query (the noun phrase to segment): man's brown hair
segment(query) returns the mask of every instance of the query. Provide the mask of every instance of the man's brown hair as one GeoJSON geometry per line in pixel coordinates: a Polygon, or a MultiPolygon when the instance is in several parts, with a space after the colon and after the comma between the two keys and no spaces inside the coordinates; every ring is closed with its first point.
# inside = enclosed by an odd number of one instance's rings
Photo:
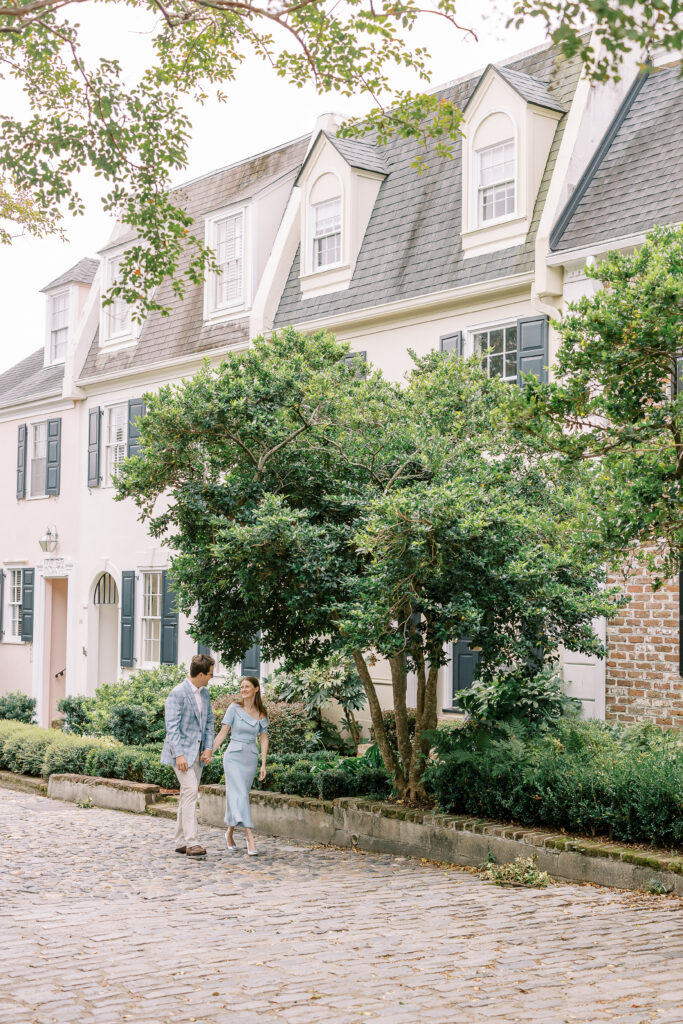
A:
{"type": "Polygon", "coordinates": [[[196,654],[191,658],[189,674],[191,678],[195,678],[198,674],[208,674],[211,667],[215,665],[215,661],[210,655],[204,654],[196,654]]]}

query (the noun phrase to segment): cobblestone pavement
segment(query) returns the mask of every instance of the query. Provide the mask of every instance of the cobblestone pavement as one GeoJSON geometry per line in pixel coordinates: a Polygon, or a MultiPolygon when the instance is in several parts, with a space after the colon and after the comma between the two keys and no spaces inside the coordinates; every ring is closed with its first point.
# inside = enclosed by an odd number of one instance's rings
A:
{"type": "Polygon", "coordinates": [[[545,890],[499,889],[469,873],[408,859],[314,847],[261,837],[259,858],[246,857],[243,836],[237,856],[224,851],[221,831],[206,828],[200,835],[210,854],[204,862],[193,862],[172,853],[173,821],[63,804],[35,796],[0,790],[0,1024],[187,1024],[194,1021],[221,1024],[386,1022],[392,1024],[495,1022],[679,1024],[683,1021],[683,906],[678,900],[562,884],[545,890]]]}

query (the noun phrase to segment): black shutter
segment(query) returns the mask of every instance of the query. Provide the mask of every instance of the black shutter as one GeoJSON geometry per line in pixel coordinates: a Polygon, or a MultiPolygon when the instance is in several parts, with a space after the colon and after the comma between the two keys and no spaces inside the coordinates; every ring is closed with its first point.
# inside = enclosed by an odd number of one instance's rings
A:
{"type": "Polygon", "coordinates": [[[471,638],[463,638],[456,643],[452,645],[452,705],[456,710],[458,706],[458,692],[469,689],[475,681],[474,673],[479,659],[479,652],[470,649],[471,638]]]}
{"type": "Polygon", "coordinates": [[[20,424],[18,428],[17,467],[17,478],[16,495],[17,499],[21,499],[25,498],[26,482],[27,433],[27,428],[26,424],[20,424]]]}
{"type": "Polygon", "coordinates": [[[22,609],[21,640],[27,642],[33,642],[34,622],[34,591],[35,583],[34,579],[35,573],[35,569],[22,569],[22,609]]]}
{"type": "Polygon", "coordinates": [[[160,664],[177,664],[178,656],[178,612],[174,592],[165,569],[162,573],[161,622],[160,664]]]}
{"type": "Polygon", "coordinates": [[[100,472],[100,456],[101,434],[102,411],[99,406],[89,410],[88,429],[87,479],[89,488],[99,487],[101,481],[100,472]]]}
{"type": "MultiPolygon", "coordinates": [[[[351,366],[355,359],[365,363],[367,363],[367,351],[357,351],[346,354],[344,358],[347,366],[351,366]]],[[[355,376],[359,379],[365,379],[367,372],[364,368],[358,368],[355,376]]]]}
{"type": "Polygon", "coordinates": [[[4,579],[5,575],[4,571],[0,569],[0,640],[4,635],[3,621],[4,603],[4,579]]]}
{"type": "Polygon", "coordinates": [[[135,571],[123,571],[121,583],[121,646],[120,663],[122,667],[132,667],[134,663],[135,610],[135,571]]]}
{"type": "Polygon", "coordinates": [[[440,337],[440,352],[453,352],[458,358],[462,358],[463,354],[463,332],[459,331],[448,335],[440,337]]]}
{"type": "Polygon", "coordinates": [[[260,631],[254,643],[245,654],[241,664],[241,676],[251,676],[260,677],[260,669],[261,665],[260,652],[260,631]]]}
{"type": "Polygon", "coordinates": [[[60,491],[61,436],[61,418],[47,420],[47,449],[46,472],[46,488],[45,493],[49,495],[58,495],[60,491]]]}
{"type": "Polygon", "coordinates": [[[146,409],[145,402],[141,399],[131,399],[128,403],[128,423],[127,454],[129,457],[139,453],[141,448],[139,439],[140,435],[139,426],[136,421],[144,416],[146,409]]]}
{"type": "Polygon", "coordinates": [[[523,386],[522,375],[527,374],[533,374],[543,383],[547,382],[548,348],[548,319],[544,314],[534,317],[522,318],[517,321],[517,335],[518,355],[517,382],[518,386],[523,386]]]}

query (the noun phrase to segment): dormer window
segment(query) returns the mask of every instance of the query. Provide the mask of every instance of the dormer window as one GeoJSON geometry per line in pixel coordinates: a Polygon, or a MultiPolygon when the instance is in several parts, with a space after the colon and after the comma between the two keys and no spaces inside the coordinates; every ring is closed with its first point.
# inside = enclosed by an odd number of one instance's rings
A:
{"type": "MultiPolygon", "coordinates": [[[[116,296],[111,305],[104,307],[103,314],[104,343],[113,343],[127,339],[131,336],[131,312],[128,303],[120,296],[116,296]]],[[[116,283],[123,256],[119,255],[106,260],[104,290],[108,291],[111,286],[116,283]]]]}
{"type": "Polygon", "coordinates": [[[318,270],[341,262],[342,221],[342,209],[341,196],[312,205],[313,245],[313,269],[318,270]]]}
{"type": "Polygon", "coordinates": [[[478,173],[478,200],[479,220],[481,224],[515,214],[515,141],[511,139],[482,149],[477,152],[478,173]]]}
{"type": "Polygon", "coordinates": [[[213,250],[219,272],[210,274],[206,279],[204,311],[205,318],[222,318],[243,310],[250,302],[249,241],[249,223],[247,207],[234,207],[218,212],[205,221],[205,236],[207,245],[213,250]]]}
{"type": "Polygon", "coordinates": [[[64,362],[66,355],[68,344],[70,293],[68,289],[50,297],[49,304],[49,363],[54,364],[64,362]]]}

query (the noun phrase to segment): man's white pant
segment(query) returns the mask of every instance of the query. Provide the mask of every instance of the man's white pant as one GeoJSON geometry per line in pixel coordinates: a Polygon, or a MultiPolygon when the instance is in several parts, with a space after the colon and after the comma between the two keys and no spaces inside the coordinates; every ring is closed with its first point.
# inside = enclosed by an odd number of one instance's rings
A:
{"type": "Polygon", "coordinates": [[[197,810],[198,792],[203,766],[198,755],[193,764],[184,773],[173,767],[179,781],[180,791],[178,802],[177,823],[175,838],[175,848],[184,847],[198,846],[197,810]]]}

